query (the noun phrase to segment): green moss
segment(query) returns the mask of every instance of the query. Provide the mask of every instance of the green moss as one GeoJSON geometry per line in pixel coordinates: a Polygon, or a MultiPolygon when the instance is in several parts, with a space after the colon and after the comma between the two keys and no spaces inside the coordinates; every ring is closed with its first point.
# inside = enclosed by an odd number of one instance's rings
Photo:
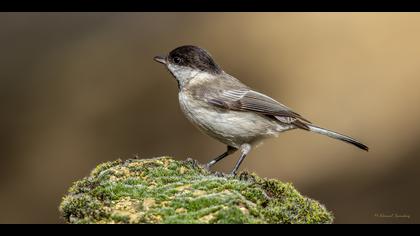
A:
{"type": "Polygon", "coordinates": [[[244,172],[235,177],[211,173],[192,160],[182,161],[176,161],[169,157],[154,158],[154,159],[117,161],[100,164],[91,172],[90,176],[74,183],[60,205],[60,211],[66,222],[73,223],[332,223],[333,216],[318,202],[303,196],[289,183],[283,183],[277,180],[261,178],[254,174],[244,172]]]}

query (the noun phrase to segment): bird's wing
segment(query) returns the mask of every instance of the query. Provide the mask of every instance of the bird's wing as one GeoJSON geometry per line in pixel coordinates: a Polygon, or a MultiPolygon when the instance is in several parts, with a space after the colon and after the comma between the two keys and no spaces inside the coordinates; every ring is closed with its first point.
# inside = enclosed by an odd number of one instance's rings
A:
{"type": "Polygon", "coordinates": [[[250,111],[266,115],[273,116],[280,121],[286,123],[292,123],[301,128],[307,128],[301,120],[310,123],[310,122],[297,113],[293,112],[290,108],[263,94],[246,88],[242,88],[240,89],[231,89],[220,91],[216,93],[209,93],[209,96],[206,98],[207,102],[217,106],[232,110],[245,111],[250,111]]]}

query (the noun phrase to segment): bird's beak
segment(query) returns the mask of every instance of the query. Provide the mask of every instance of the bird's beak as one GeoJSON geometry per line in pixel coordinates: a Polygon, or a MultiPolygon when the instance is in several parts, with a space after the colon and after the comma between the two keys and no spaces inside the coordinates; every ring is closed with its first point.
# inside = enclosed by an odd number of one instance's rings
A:
{"type": "Polygon", "coordinates": [[[163,64],[167,64],[166,59],[166,57],[162,56],[155,56],[154,59],[155,61],[163,64]]]}

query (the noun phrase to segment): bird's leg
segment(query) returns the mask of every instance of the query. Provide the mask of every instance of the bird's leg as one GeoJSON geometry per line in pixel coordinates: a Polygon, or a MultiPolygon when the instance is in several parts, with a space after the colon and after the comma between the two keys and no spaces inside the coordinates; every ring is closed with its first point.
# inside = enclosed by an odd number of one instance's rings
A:
{"type": "Polygon", "coordinates": [[[208,169],[215,164],[227,156],[234,153],[236,150],[237,152],[237,148],[231,146],[227,146],[227,151],[222,154],[208,163],[207,164],[206,166],[207,168],[208,169]]]}
{"type": "Polygon", "coordinates": [[[237,171],[247,155],[251,150],[251,145],[249,144],[244,144],[240,146],[241,155],[234,168],[231,173],[231,175],[236,175],[237,171]]]}

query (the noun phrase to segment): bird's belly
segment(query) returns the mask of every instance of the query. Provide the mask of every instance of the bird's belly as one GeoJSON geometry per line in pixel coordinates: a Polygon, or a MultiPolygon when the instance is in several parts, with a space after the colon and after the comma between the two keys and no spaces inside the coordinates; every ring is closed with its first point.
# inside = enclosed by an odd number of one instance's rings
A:
{"type": "Polygon", "coordinates": [[[180,94],[179,97],[181,109],[189,120],[202,131],[214,138],[226,144],[237,148],[244,143],[257,144],[262,139],[271,136],[275,136],[280,132],[291,128],[290,127],[280,125],[280,123],[263,115],[251,112],[245,112],[228,110],[210,105],[205,102],[195,100],[188,96],[180,94]]]}

